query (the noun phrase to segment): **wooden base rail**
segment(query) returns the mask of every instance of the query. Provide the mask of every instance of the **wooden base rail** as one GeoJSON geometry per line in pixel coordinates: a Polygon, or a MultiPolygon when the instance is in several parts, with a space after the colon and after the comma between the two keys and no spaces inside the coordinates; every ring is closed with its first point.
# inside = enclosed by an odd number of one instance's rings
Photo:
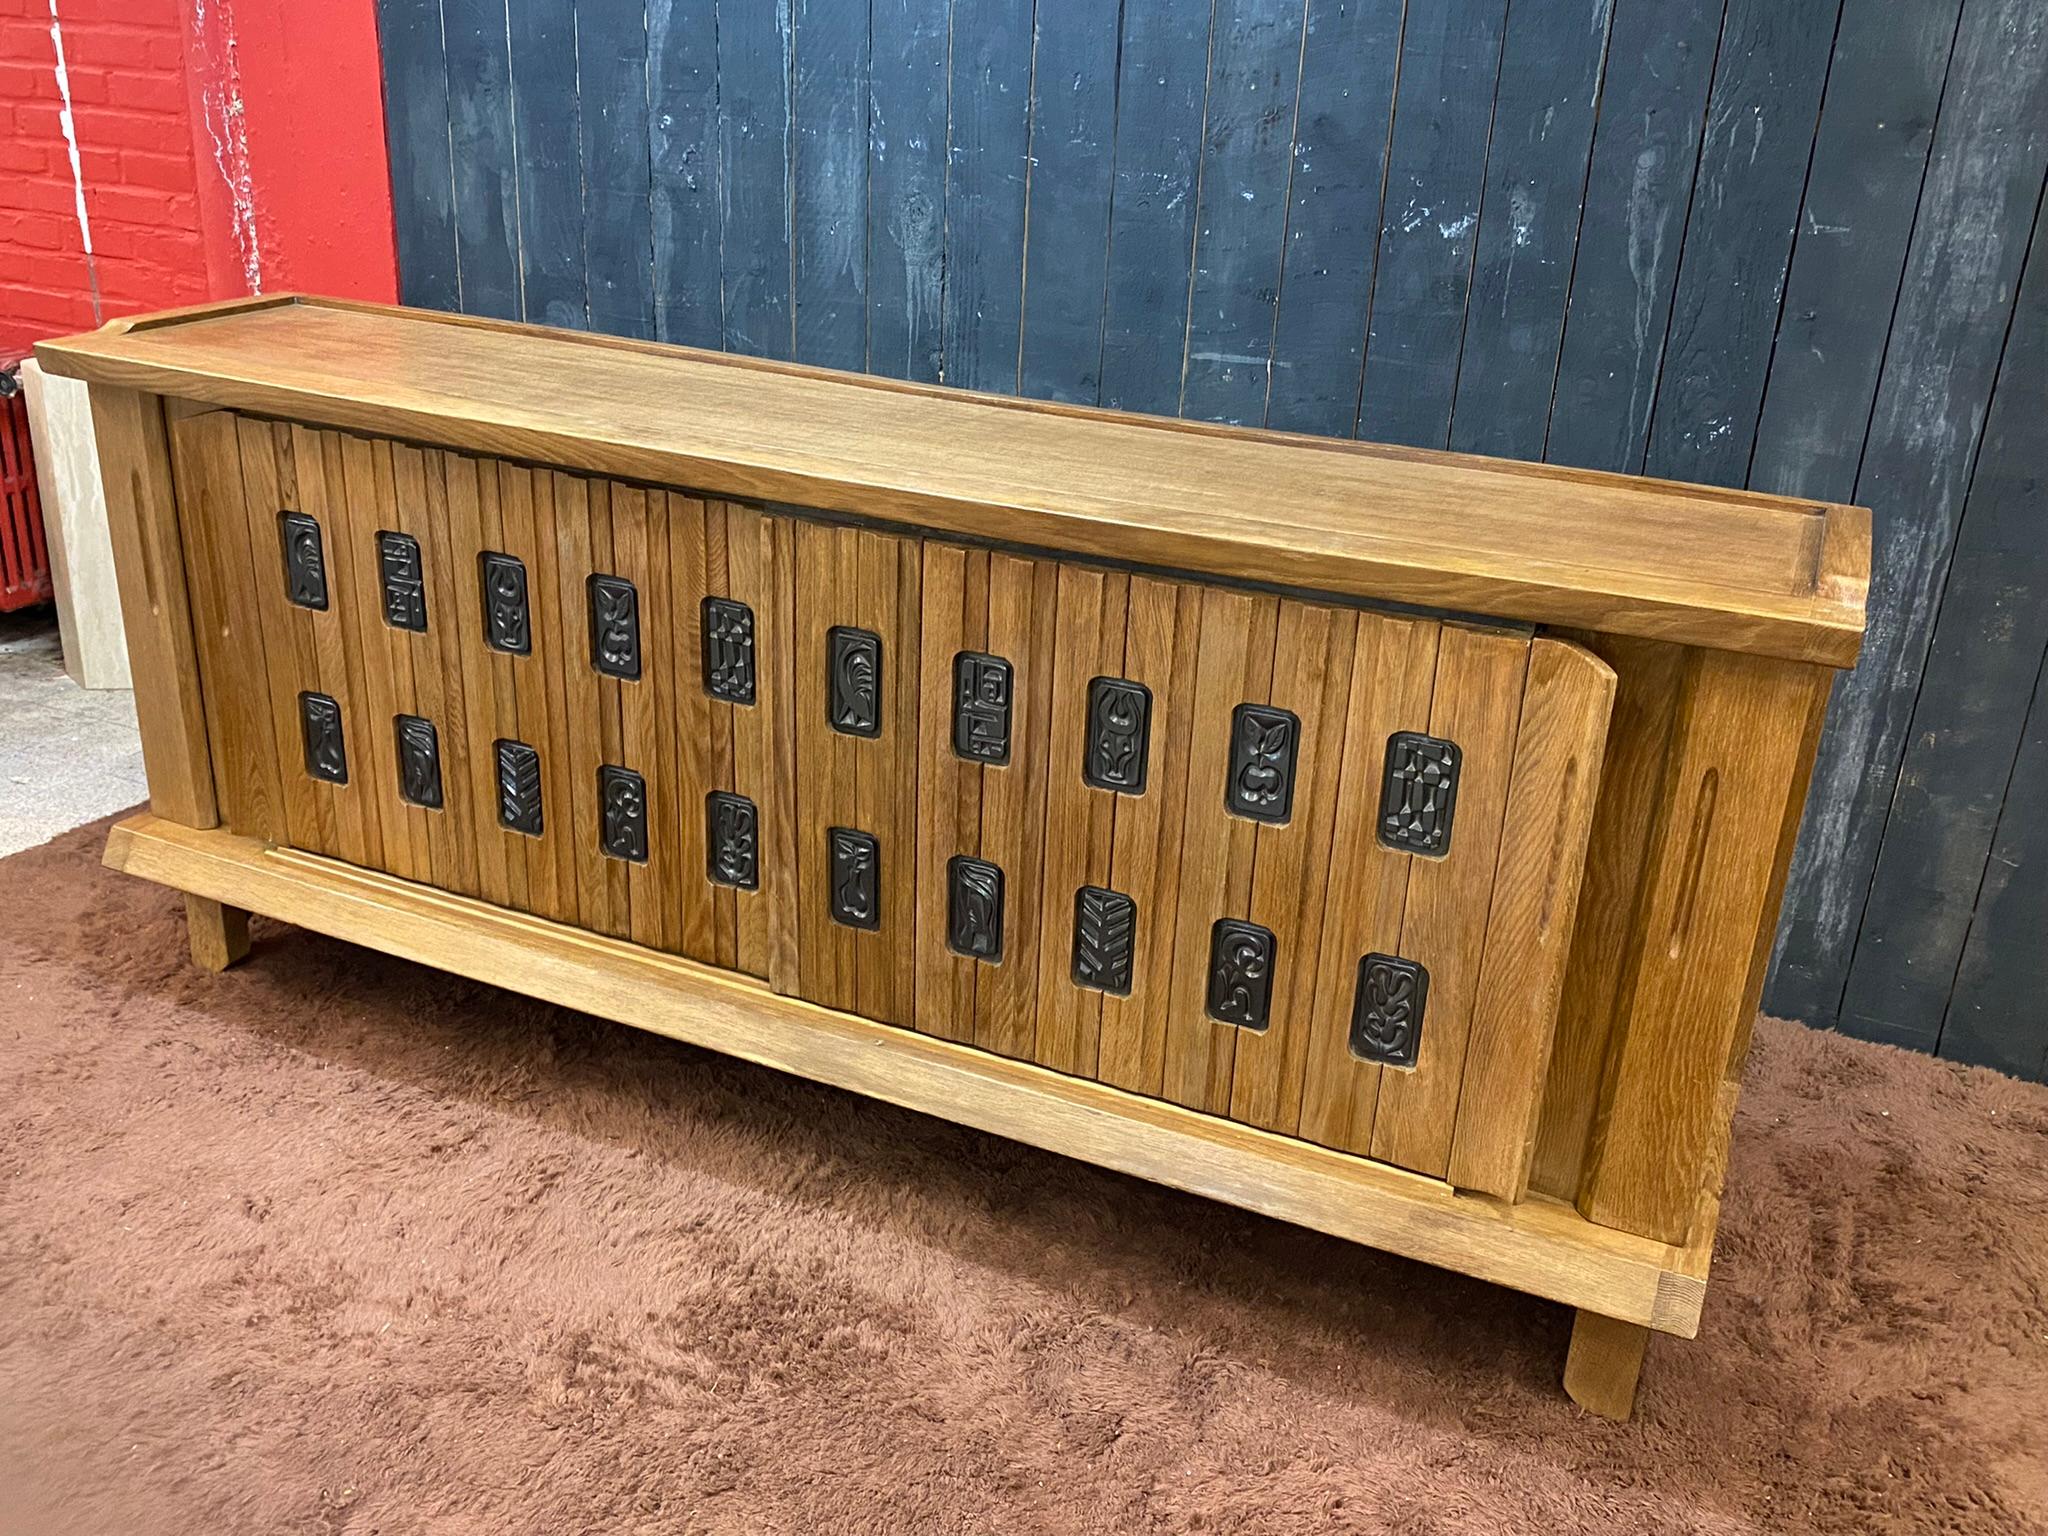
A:
{"type": "Polygon", "coordinates": [[[221,831],[191,829],[144,812],[117,825],[108,842],[106,866],[175,889],[767,1066],[1550,1299],[1620,1323],[1691,1338],[1698,1330],[1719,1190],[1704,1191],[1698,1237],[1683,1247],[1667,1245],[1594,1224],[1560,1201],[1536,1196],[1514,1205],[1453,1191],[1446,1183],[954,1043],[777,995],[748,979],[635,945],[221,831]]]}

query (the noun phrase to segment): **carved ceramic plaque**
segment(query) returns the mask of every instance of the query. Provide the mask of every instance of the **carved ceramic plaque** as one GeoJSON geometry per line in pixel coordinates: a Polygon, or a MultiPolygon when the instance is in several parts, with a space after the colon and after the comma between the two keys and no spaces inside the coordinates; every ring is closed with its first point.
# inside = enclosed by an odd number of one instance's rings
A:
{"type": "Polygon", "coordinates": [[[738,704],[752,705],[756,698],[755,628],[753,611],[746,603],[726,598],[708,597],[703,600],[701,611],[704,687],[711,696],[738,704]]]}
{"type": "Polygon", "coordinates": [[[641,651],[637,592],[632,582],[612,575],[592,574],[587,581],[590,640],[592,665],[600,674],[635,681],[641,676],[641,651]]]}
{"type": "Polygon", "coordinates": [[[999,865],[963,854],[949,860],[949,946],[957,955],[992,962],[1001,960],[1004,926],[1004,875],[999,865]]]}
{"type": "Polygon", "coordinates": [[[647,796],[643,775],[636,771],[613,765],[602,765],[599,772],[601,848],[607,856],[633,862],[645,862],[648,856],[647,796]]]}
{"type": "Polygon", "coordinates": [[[708,849],[709,878],[716,883],[747,890],[757,889],[759,882],[758,855],[758,814],[756,804],[747,797],[715,790],[707,796],[708,849]]]}
{"type": "Polygon", "coordinates": [[[544,829],[540,762],[536,749],[530,745],[507,739],[498,739],[495,744],[495,762],[498,792],[500,824],[507,829],[535,836],[541,835],[544,829]]]}
{"type": "Polygon", "coordinates": [[[523,562],[510,555],[488,551],[481,555],[481,580],[487,642],[492,649],[514,654],[529,654],[531,650],[531,630],[527,596],[527,577],[523,562]]]}
{"type": "Polygon", "coordinates": [[[875,837],[863,831],[834,827],[828,830],[830,862],[830,903],[833,920],[855,928],[874,930],[880,927],[879,886],[879,844],[875,837]]]}
{"type": "Polygon", "coordinates": [[[1290,818],[1299,734],[1299,719],[1291,711],[1246,703],[1239,705],[1233,713],[1226,798],[1227,809],[1238,815],[1270,823],[1284,823],[1290,818]]]}
{"type": "Polygon", "coordinates": [[[384,621],[391,627],[416,632],[427,630],[427,614],[424,587],[422,554],[416,538],[400,532],[380,531],[377,535],[384,621]]]}
{"type": "Polygon", "coordinates": [[[1209,1016],[1219,1022],[1262,1031],[1268,1026],[1276,938],[1270,929],[1254,923],[1222,918],[1213,925],[1206,1008],[1209,1016]]]}
{"type": "Polygon", "coordinates": [[[1136,909],[1134,900],[1126,894],[1085,885],[1077,891],[1071,979],[1078,985],[1119,995],[1128,995],[1132,987],[1136,909]]]}
{"type": "Polygon", "coordinates": [[[1350,1053],[1363,1060],[1397,1068],[1412,1068],[1416,1063],[1428,987],[1428,971],[1416,962],[1376,953],[1365,955],[1360,962],[1349,1040],[1350,1053]]]}
{"type": "Polygon", "coordinates": [[[337,784],[346,784],[349,780],[341,710],[336,700],[323,693],[306,691],[299,694],[305,767],[310,777],[337,784]]]}
{"type": "Polygon", "coordinates": [[[316,610],[325,610],[329,607],[328,589],[321,528],[314,518],[302,512],[284,511],[278,515],[287,597],[295,605],[316,610]]]}
{"type": "Polygon", "coordinates": [[[954,749],[961,758],[989,764],[1006,764],[1010,757],[1010,731],[1013,672],[1008,660],[984,653],[964,651],[956,655],[954,669],[954,749]]]}
{"type": "Polygon", "coordinates": [[[836,625],[827,632],[827,695],[828,717],[833,729],[848,734],[874,738],[880,735],[881,681],[881,641],[873,632],[836,625]]]}
{"type": "Polygon", "coordinates": [[[407,803],[439,810],[443,805],[443,788],[436,727],[429,719],[409,714],[399,714],[394,718],[401,796],[407,803]]]}
{"type": "Polygon", "coordinates": [[[1143,792],[1146,783],[1151,701],[1150,690],[1140,683],[1099,676],[1090,683],[1082,777],[1090,785],[1135,795],[1143,792]]]}
{"type": "Polygon", "coordinates": [[[1378,835],[1384,845],[1430,855],[1445,854],[1450,839],[1462,753],[1456,743],[1415,732],[1397,732],[1388,739],[1378,835]]]}

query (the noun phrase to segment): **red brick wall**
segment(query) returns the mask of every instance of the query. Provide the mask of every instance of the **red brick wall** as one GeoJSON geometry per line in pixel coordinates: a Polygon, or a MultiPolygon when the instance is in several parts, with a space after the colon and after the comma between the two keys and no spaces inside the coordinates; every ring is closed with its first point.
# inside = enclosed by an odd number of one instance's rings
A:
{"type": "Polygon", "coordinates": [[[77,185],[63,133],[50,0],[0,0],[0,297],[0,361],[22,355],[36,338],[86,328],[120,314],[241,294],[297,287],[389,300],[395,294],[395,267],[372,0],[56,0],[79,158],[77,185]],[[81,183],[93,254],[89,263],[76,206],[81,183]]]}
{"type": "MultiPolygon", "coordinates": [[[[104,315],[204,300],[208,293],[185,79],[181,6],[172,0],[60,0],[61,27],[87,213],[104,315]]],[[[59,120],[61,105],[48,0],[0,0],[0,114],[8,130],[0,146],[0,359],[21,355],[37,336],[96,325],[72,168],[59,120]]]]}

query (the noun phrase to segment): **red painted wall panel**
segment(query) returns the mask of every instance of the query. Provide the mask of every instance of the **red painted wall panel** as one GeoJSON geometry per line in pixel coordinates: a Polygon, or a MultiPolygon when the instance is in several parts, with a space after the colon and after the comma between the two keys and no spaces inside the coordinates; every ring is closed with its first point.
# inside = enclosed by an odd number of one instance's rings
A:
{"type": "Polygon", "coordinates": [[[50,0],[0,0],[0,360],[19,356],[39,336],[84,328],[125,312],[292,287],[389,301],[397,292],[373,0],[208,0],[56,0],[54,20],[50,0]],[[63,128],[57,61],[61,36],[78,156],[76,180],[63,128]],[[82,189],[90,256],[78,211],[82,189]]]}

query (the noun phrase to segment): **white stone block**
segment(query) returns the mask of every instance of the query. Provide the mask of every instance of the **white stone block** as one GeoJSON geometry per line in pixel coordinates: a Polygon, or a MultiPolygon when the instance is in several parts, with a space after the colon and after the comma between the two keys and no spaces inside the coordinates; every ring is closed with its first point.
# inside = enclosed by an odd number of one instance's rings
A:
{"type": "Polygon", "coordinates": [[[85,688],[130,688],[131,679],[87,387],[82,381],[46,375],[32,358],[23,361],[20,374],[25,389],[66,672],[85,688]]]}

